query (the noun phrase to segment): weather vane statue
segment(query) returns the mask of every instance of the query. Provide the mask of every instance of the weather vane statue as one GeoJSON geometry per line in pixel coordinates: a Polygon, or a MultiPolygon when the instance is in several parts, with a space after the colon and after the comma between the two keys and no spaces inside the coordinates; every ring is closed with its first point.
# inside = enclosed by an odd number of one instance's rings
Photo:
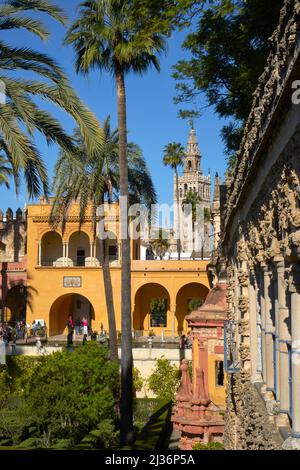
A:
{"type": "Polygon", "coordinates": [[[193,128],[194,130],[194,120],[192,119],[189,120],[189,124],[192,130],[193,128]]]}

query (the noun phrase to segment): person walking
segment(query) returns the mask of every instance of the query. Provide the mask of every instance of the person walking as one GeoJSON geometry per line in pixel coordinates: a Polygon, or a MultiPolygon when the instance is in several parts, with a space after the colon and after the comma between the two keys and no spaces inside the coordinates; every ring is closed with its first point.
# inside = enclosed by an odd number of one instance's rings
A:
{"type": "Polygon", "coordinates": [[[88,333],[88,322],[86,318],[84,316],[82,320],[83,331],[83,335],[86,335],[87,337],[88,333]]]}
{"type": "Polygon", "coordinates": [[[69,317],[66,323],[68,329],[67,342],[67,347],[69,348],[72,346],[73,342],[74,327],[72,315],[69,315],[69,317]]]}
{"type": "Polygon", "coordinates": [[[79,317],[78,317],[75,322],[75,331],[76,337],[80,335],[81,323],[81,321],[79,317]]]}

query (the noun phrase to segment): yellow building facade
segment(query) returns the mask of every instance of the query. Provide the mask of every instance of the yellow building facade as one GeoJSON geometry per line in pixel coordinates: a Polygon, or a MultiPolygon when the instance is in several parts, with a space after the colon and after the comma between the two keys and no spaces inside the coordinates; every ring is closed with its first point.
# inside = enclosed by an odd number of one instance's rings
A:
{"type": "MultiPolygon", "coordinates": [[[[28,298],[27,321],[31,323],[35,320],[45,320],[50,337],[66,333],[66,323],[68,316],[72,315],[74,321],[85,316],[88,320],[93,331],[100,331],[101,325],[108,331],[108,322],[102,269],[100,265],[99,242],[94,243],[91,219],[91,213],[87,212],[84,223],[79,228],[79,206],[75,202],[70,209],[64,231],[59,227],[53,228],[50,223],[51,201],[41,200],[39,204],[29,205],[27,211],[27,250],[28,298]]],[[[206,269],[207,261],[199,261],[154,260],[148,261],[140,260],[140,241],[131,240],[132,264],[131,274],[132,290],[132,323],[136,335],[161,334],[168,336],[177,336],[188,329],[185,318],[188,312],[188,303],[193,299],[205,299],[209,291],[209,283],[206,269]],[[163,300],[166,307],[164,318],[154,318],[151,306],[153,299],[163,300]]],[[[121,331],[121,271],[120,250],[118,205],[111,205],[105,209],[105,230],[110,233],[110,239],[107,245],[113,290],[117,329],[121,331]]]]}

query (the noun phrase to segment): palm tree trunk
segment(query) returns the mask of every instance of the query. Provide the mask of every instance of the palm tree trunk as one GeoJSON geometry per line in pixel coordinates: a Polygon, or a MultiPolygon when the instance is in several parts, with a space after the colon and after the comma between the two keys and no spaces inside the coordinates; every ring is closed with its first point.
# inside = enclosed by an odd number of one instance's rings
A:
{"type": "Polygon", "coordinates": [[[110,359],[114,361],[118,360],[118,349],[117,334],[116,325],[114,304],[113,293],[109,261],[109,257],[106,252],[106,244],[104,240],[99,239],[100,251],[100,260],[102,267],[104,287],[105,292],[107,312],[108,316],[109,330],[109,339],[110,359]]]}
{"type": "Polygon", "coordinates": [[[127,148],[127,127],[126,104],[126,91],[125,86],[124,71],[119,69],[116,76],[118,104],[119,153],[120,189],[120,196],[126,198],[125,205],[123,200],[122,202],[123,206],[120,214],[122,259],[121,264],[121,332],[121,389],[120,412],[120,445],[130,444],[133,439],[133,368],[132,341],[131,300],[131,266],[130,239],[128,231],[128,171],[127,148]]]}
{"type": "Polygon", "coordinates": [[[195,260],[195,223],[193,220],[192,226],[193,234],[192,232],[193,240],[193,260],[195,260]]]}
{"type": "Polygon", "coordinates": [[[178,224],[177,222],[178,228],[178,235],[177,244],[178,260],[182,259],[181,258],[181,239],[180,241],[181,231],[180,213],[179,202],[179,188],[178,171],[176,167],[175,169],[176,186],[177,206],[177,216],[178,224]]]}

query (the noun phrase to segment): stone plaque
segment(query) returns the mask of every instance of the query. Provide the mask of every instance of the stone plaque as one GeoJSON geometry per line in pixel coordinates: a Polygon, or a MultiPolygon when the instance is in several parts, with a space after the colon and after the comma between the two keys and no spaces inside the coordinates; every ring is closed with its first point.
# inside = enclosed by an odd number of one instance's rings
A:
{"type": "Polygon", "coordinates": [[[65,288],[69,288],[74,287],[78,288],[82,287],[82,277],[66,276],[63,279],[63,285],[65,288]]]}

